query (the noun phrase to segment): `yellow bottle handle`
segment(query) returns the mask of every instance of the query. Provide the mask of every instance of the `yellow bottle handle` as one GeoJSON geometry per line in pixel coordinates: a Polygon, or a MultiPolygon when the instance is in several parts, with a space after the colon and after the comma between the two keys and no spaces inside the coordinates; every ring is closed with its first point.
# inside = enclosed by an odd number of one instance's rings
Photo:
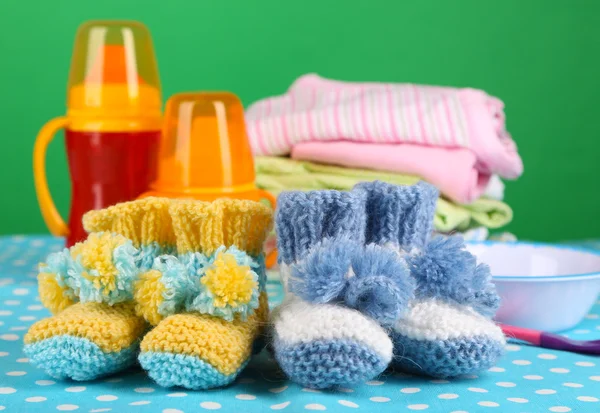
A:
{"type": "Polygon", "coordinates": [[[59,130],[65,128],[68,124],[68,119],[65,117],[58,117],[46,123],[39,132],[35,142],[33,156],[33,168],[35,188],[38,201],[44,220],[51,233],[56,236],[67,236],[69,233],[69,228],[60,215],[52,199],[48,186],[45,167],[46,159],[46,152],[48,145],[59,130]]]}

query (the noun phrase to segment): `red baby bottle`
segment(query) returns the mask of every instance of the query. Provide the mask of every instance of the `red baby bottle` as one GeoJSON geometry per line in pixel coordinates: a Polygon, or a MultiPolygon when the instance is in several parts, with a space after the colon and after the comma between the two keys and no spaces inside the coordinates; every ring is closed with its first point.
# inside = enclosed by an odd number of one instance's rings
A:
{"type": "Polygon", "coordinates": [[[142,23],[127,21],[90,21],[79,27],[75,41],[68,84],[67,112],[66,116],[53,119],[42,128],[35,143],[33,160],[36,192],[44,220],[54,235],[67,237],[66,244],[70,246],[86,238],[81,219],[84,213],[93,209],[101,209],[117,203],[135,199],[147,189],[156,176],[156,159],[161,132],[161,97],[158,70],[149,31],[142,23]],[[59,129],[64,129],[66,146],[72,189],[71,205],[68,226],[61,218],[50,195],[45,172],[45,157],[47,146],[59,129]]]}

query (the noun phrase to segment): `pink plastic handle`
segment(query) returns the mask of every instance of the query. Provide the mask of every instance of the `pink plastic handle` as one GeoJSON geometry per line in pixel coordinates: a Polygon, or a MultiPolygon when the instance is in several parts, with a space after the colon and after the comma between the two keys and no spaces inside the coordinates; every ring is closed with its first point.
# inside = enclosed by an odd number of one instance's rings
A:
{"type": "Polygon", "coordinates": [[[519,327],[500,324],[501,329],[506,336],[510,338],[514,338],[525,341],[534,345],[539,346],[541,345],[541,340],[542,332],[534,330],[519,327]]]}

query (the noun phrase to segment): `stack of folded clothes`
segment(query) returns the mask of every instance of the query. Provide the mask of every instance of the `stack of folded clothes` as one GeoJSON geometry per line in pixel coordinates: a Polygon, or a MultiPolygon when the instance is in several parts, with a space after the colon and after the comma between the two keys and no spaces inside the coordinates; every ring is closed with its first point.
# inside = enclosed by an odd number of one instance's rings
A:
{"type": "Polygon", "coordinates": [[[284,95],[263,99],[250,106],[246,113],[247,130],[256,158],[257,183],[261,188],[277,193],[284,190],[349,189],[358,182],[380,180],[395,184],[413,184],[422,178],[441,190],[434,221],[436,231],[445,233],[462,232],[470,239],[487,239],[491,230],[495,230],[509,223],[513,215],[510,207],[502,202],[504,187],[501,179],[516,179],[523,173],[523,165],[515,144],[506,129],[502,102],[480,90],[390,83],[356,83],[328,80],[310,73],[297,79],[284,95]]]}

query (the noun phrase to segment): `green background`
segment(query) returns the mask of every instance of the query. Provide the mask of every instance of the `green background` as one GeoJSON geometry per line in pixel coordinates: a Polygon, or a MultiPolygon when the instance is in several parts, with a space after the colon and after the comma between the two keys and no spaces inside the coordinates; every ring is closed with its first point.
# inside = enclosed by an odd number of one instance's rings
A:
{"type": "MultiPolygon", "coordinates": [[[[178,91],[216,89],[236,92],[246,105],[265,96],[281,93],[298,76],[309,71],[337,79],[409,82],[481,88],[506,102],[507,126],[517,143],[525,165],[525,173],[519,181],[507,183],[506,198],[516,215],[509,228],[521,238],[547,240],[600,237],[600,192],[598,186],[600,143],[598,108],[600,85],[600,2],[567,0],[440,1],[416,0],[305,0],[298,2],[279,0],[101,0],[0,0],[0,174],[3,193],[0,197],[0,233],[38,233],[47,231],[38,209],[32,182],[31,154],[37,131],[47,120],[64,113],[65,90],[72,44],[77,26],[84,20],[103,18],[137,19],[147,24],[153,33],[165,97],[178,91]]],[[[62,139],[56,139],[48,152],[48,179],[59,210],[66,216],[70,199],[68,174],[62,139]]]]}

